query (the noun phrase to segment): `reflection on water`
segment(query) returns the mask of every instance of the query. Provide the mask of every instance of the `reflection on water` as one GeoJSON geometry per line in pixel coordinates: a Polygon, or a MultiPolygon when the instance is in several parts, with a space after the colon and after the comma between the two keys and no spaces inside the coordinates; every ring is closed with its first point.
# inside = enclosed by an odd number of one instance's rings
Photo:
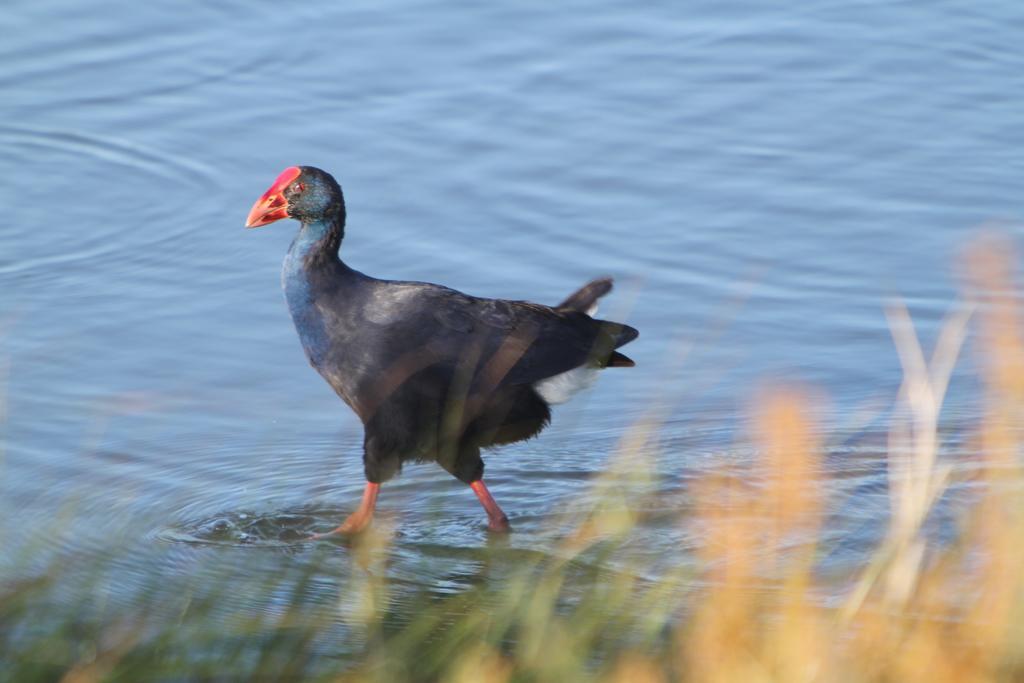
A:
{"type": "MultiPolygon", "coordinates": [[[[57,0],[14,12],[4,47],[0,171],[5,180],[5,222],[0,231],[0,364],[7,407],[0,463],[0,529],[9,548],[99,556],[125,544],[109,564],[111,600],[130,604],[153,574],[201,579],[231,567],[239,586],[221,607],[269,610],[281,596],[254,604],[242,585],[349,547],[301,540],[338,523],[357,503],[362,485],[359,424],[305,363],[279,292],[278,268],[295,226],[243,231],[245,210],[282,167],[303,162],[330,169],[345,186],[350,220],[343,255],[352,265],[375,276],[437,281],[475,294],[556,302],[592,276],[612,274],[619,283],[604,312],[643,331],[630,350],[638,368],[607,372],[591,393],[559,409],[542,438],[496,452],[487,459],[490,485],[515,527],[503,550],[510,562],[552,555],[575,515],[594,501],[589,483],[607,469],[626,430],[652,413],[661,416],[646,495],[628,498],[641,523],[629,543],[631,564],[649,579],[687,560],[701,533],[678,522],[692,505],[690,485],[705,472],[752,459],[742,440],[749,398],[763,380],[811,382],[830,397],[820,408],[832,505],[823,571],[842,577],[885,529],[888,511],[883,458],[886,417],[901,376],[880,303],[894,293],[906,298],[928,346],[956,293],[954,257],[975,226],[995,219],[1012,231],[1022,212],[1017,182],[1024,167],[1024,132],[1019,123],[1024,53],[1017,49],[1018,5],[999,1],[965,17],[954,7],[858,5],[854,11],[816,2],[791,10],[752,5],[638,8],[613,2],[543,9],[315,3],[283,14],[275,7],[140,7],[110,18],[57,0]],[[66,17],[43,37],[37,29],[44,12],[66,17]]],[[[434,467],[411,467],[381,493],[381,517],[396,529],[386,571],[393,581],[453,594],[479,580],[490,539],[472,493],[434,467]]],[[[938,535],[969,495],[974,468],[963,438],[978,416],[970,353],[952,384],[943,455],[955,464],[955,481],[935,521],[938,535]]],[[[308,600],[330,604],[342,579],[318,573],[308,600]]],[[[0,561],[0,572],[21,572],[14,551],[0,561]]]]}

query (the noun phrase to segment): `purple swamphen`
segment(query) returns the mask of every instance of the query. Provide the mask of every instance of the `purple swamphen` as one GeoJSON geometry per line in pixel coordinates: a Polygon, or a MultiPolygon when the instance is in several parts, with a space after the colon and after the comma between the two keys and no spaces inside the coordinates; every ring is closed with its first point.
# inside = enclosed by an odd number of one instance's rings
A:
{"type": "Polygon", "coordinates": [[[302,223],[283,263],[282,282],[290,312],[309,362],[361,419],[365,429],[363,462],[367,481],[360,507],[330,534],[358,533],[371,521],[380,484],[397,474],[405,461],[434,461],[473,490],[486,510],[491,530],[506,531],[510,523],[483,483],[481,448],[520,441],[537,435],[550,420],[550,404],[565,401],[573,391],[587,385],[601,367],[634,365],[629,358],[614,350],[638,337],[637,330],[625,324],[593,319],[597,299],[611,291],[611,279],[594,280],[554,307],[527,302],[473,297],[436,284],[374,279],[351,268],[338,257],[347,217],[341,187],[331,175],[312,166],[287,167],[253,206],[245,225],[252,228],[290,217],[302,223]]]}

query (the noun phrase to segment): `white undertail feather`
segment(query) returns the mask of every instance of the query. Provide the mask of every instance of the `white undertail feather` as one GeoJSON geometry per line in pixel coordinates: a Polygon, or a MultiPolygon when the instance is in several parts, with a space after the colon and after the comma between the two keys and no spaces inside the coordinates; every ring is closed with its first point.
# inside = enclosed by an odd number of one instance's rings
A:
{"type": "Polygon", "coordinates": [[[577,393],[592,386],[596,380],[599,371],[597,367],[581,366],[574,369],[535,383],[534,388],[548,404],[558,404],[565,403],[577,393]]]}
{"type": "MultiPolygon", "coordinates": [[[[537,382],[533,384],[534,389],[538,392],[544,401],[550,404],[559,404],[567,402],[576,394],[591,387],[597,379],[599,368],[588,365],[584,365],[537,382]]],[[[598,307],[596,301],[586,313],[592,317],[597,313],[598,307]]]]}

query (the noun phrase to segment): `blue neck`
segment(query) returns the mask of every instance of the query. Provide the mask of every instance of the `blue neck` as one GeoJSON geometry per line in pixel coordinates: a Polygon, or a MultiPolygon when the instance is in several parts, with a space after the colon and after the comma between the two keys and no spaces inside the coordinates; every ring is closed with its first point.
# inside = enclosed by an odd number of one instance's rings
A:
{"type": "Polygon", "coordinates": [[[327,251],[333,249],[333,253],[325,253],[324,256],[337,256],[337,248],[340,244],[341,228],[336,224],[323,221],[314,221],[316,222],[303,223],[289,250],[289,256],[294,255],[304,258],[308,255],[319,250],[327,251]]]}
{"type": "Polygon", "coordinates": [[[338,261],[337,250],[340,243],[341,229],[339,225],[320,221],[302,224],[284,260],[282,272],[282,283],[289,309],[304,349],[311,363],[316,367],[320,364],[329,346],[329,339],[322,315],[317,305],[317,295],[311,279],[311,270],[321,265],[338,261]]]}

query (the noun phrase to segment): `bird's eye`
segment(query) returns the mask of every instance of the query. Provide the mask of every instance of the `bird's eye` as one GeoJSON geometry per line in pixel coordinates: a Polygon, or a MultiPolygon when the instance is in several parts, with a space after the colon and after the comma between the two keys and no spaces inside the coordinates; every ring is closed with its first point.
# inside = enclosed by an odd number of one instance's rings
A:
{"type": "Polygon", "coordinates": [[[292,194],[298,194],[303,192],[306,186],[300,182],[296,183],[292,186],[292,194]]]}

